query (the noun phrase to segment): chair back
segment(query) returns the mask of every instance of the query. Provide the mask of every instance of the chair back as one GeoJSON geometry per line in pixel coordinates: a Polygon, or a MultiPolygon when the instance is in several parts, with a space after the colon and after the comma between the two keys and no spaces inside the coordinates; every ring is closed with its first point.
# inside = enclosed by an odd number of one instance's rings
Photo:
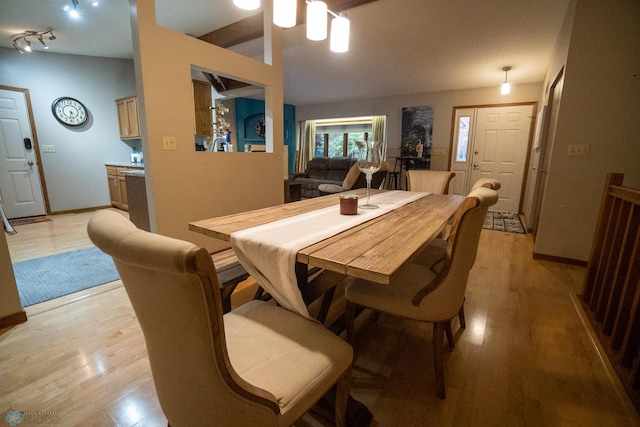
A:
{"type": "Polygon", "coordinates": [[[431,301],[428,307],[435,312],[431,314],[441,320],[448,320],[457,314],[462,304],[469,273],[475,261],[480,236],[485,218],[489,207],[498,202],[498,195],[496,191],[485,187],[480,187],[470,193],[455,213],[447,247],[444,264],[436,279],[418,291],[413,300],[414,305],[418,305],[428,294],[431,301]],[[433,303],[434,298],[438,303],[433,303]]]}
{"type": "Polygon", "coordinates": [[[88,234],[94,244],[113,259],[144,334],[154,382],[163,412],[171,425],[205,425],[218,420],[273,420],[279,410],[276,402],[256,396],[255,391],[266,392],[247,383],[238,376],[231,366],[227,352],[221,298],[213,262],[207,250],[186,242],[140,230],[120,214],[105,210],[96,213],[88,223],[88,234]]]}
{"type": "Polygon", "coordinates": [[[491,178],[480,178],[473,184],[472,189],[473,190],[480,187],[484,187],[489,188],[495,190],[497,190],[501,188],[501,184],[498,180],[491,178]]]}
{"type": "Polygon", "coordinates": [[[428,192],[435,194],[448,194],[449,184],[455,175],[455,173],[448,171],[418,170],[409,170],[406,172],[407,180],[407,187],[408,191],[428,192]]]}

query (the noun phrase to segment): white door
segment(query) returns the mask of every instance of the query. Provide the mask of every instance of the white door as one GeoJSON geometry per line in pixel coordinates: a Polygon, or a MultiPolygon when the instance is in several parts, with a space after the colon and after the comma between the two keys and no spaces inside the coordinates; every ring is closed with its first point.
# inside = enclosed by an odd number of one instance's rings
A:
{"type": "Polygon", "coordinates": [[[43,215],[46,214],[39,172],[27,106],[25,93],[18,91],[13,91],[0,89],[0,197],[6,214],[9,219],[43,215]]]}
{"type": "Polygon", "coordinates": [[[469,184],[481,178],[493,178],[499,180],[501,184],[498,203],[490,209],[494,211],[518,212],[522,193],[527,150],[530,139],[534,105],[525,105],[521,106],[493,107],[479,108],[477,116],[474,142],[470,158],[472,162],[469,184]]]}

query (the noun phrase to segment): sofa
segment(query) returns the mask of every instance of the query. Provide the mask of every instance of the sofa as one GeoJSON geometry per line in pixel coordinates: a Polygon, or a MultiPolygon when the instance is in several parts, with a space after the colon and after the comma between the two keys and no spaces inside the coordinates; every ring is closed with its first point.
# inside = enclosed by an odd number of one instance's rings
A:
{"type": "MultiPolygon", "coordinates": [[[[365,174],[361,173],[357,167],[357,159],[345,157],[315,157],[309,161],[305,172],[298,172],[291,175],[289,179],[290,184],[301,184],[301,196],[303,199],[316,197],[327,194],[346,190],[366,187],[366,179],[365,174]],[[322,184],[325,191],[319,190],[322,184]]],[[[386,175],[387,168],[383,167],[380,171],[374,173],[372,181],[372,188],[378,188],[382,183],[386,175]]]]}

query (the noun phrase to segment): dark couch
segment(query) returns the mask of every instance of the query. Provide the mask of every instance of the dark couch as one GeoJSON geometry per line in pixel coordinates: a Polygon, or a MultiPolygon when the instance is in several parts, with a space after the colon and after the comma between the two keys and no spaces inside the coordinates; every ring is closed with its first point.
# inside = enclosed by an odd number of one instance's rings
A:
{"type": "MultiPolygon", "coordinates": [[[[330,158],[324,157],[315,157],[308,162],[307,169],[304,173],[299,172],[291,175],[289,180],[290,184],[301,184],[301,194],[302,198],[312,198],[327,194],[320,191],[318,187],[322,184],[332,184],[341,186],[351,167],[357,163],[357,158],[337,157],[330,158]]],[[[373,175],[372,188],[376,188],[380,186],[387,173],[381,170],[373,175]]],[[[366,188],[366,181],[365,174],[361,173],[351,188],[366,188]]]]}

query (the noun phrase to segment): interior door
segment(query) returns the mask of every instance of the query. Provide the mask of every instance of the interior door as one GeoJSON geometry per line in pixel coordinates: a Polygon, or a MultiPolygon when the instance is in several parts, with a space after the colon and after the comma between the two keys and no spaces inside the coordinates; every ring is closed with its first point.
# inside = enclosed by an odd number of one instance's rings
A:
{"type": "Polygon", "coordinates": [[[501,182],[498,201],[491,210],[496,211],[519,212],[528,145],[530,140],[534,105],[528,105],[478,108],[475,135],[471,158],[472,162],[469,184],[481,178],[494,178],[501,182]]]}
{"type": "Polygon", "coordinates": [[[27,101],[25,92],[0,89],[0,197],[6,214],[9,219],[45,215],[45,208],[36,153],[35,142],[31,130],[31,124],[27,107],[27,101]]]}

